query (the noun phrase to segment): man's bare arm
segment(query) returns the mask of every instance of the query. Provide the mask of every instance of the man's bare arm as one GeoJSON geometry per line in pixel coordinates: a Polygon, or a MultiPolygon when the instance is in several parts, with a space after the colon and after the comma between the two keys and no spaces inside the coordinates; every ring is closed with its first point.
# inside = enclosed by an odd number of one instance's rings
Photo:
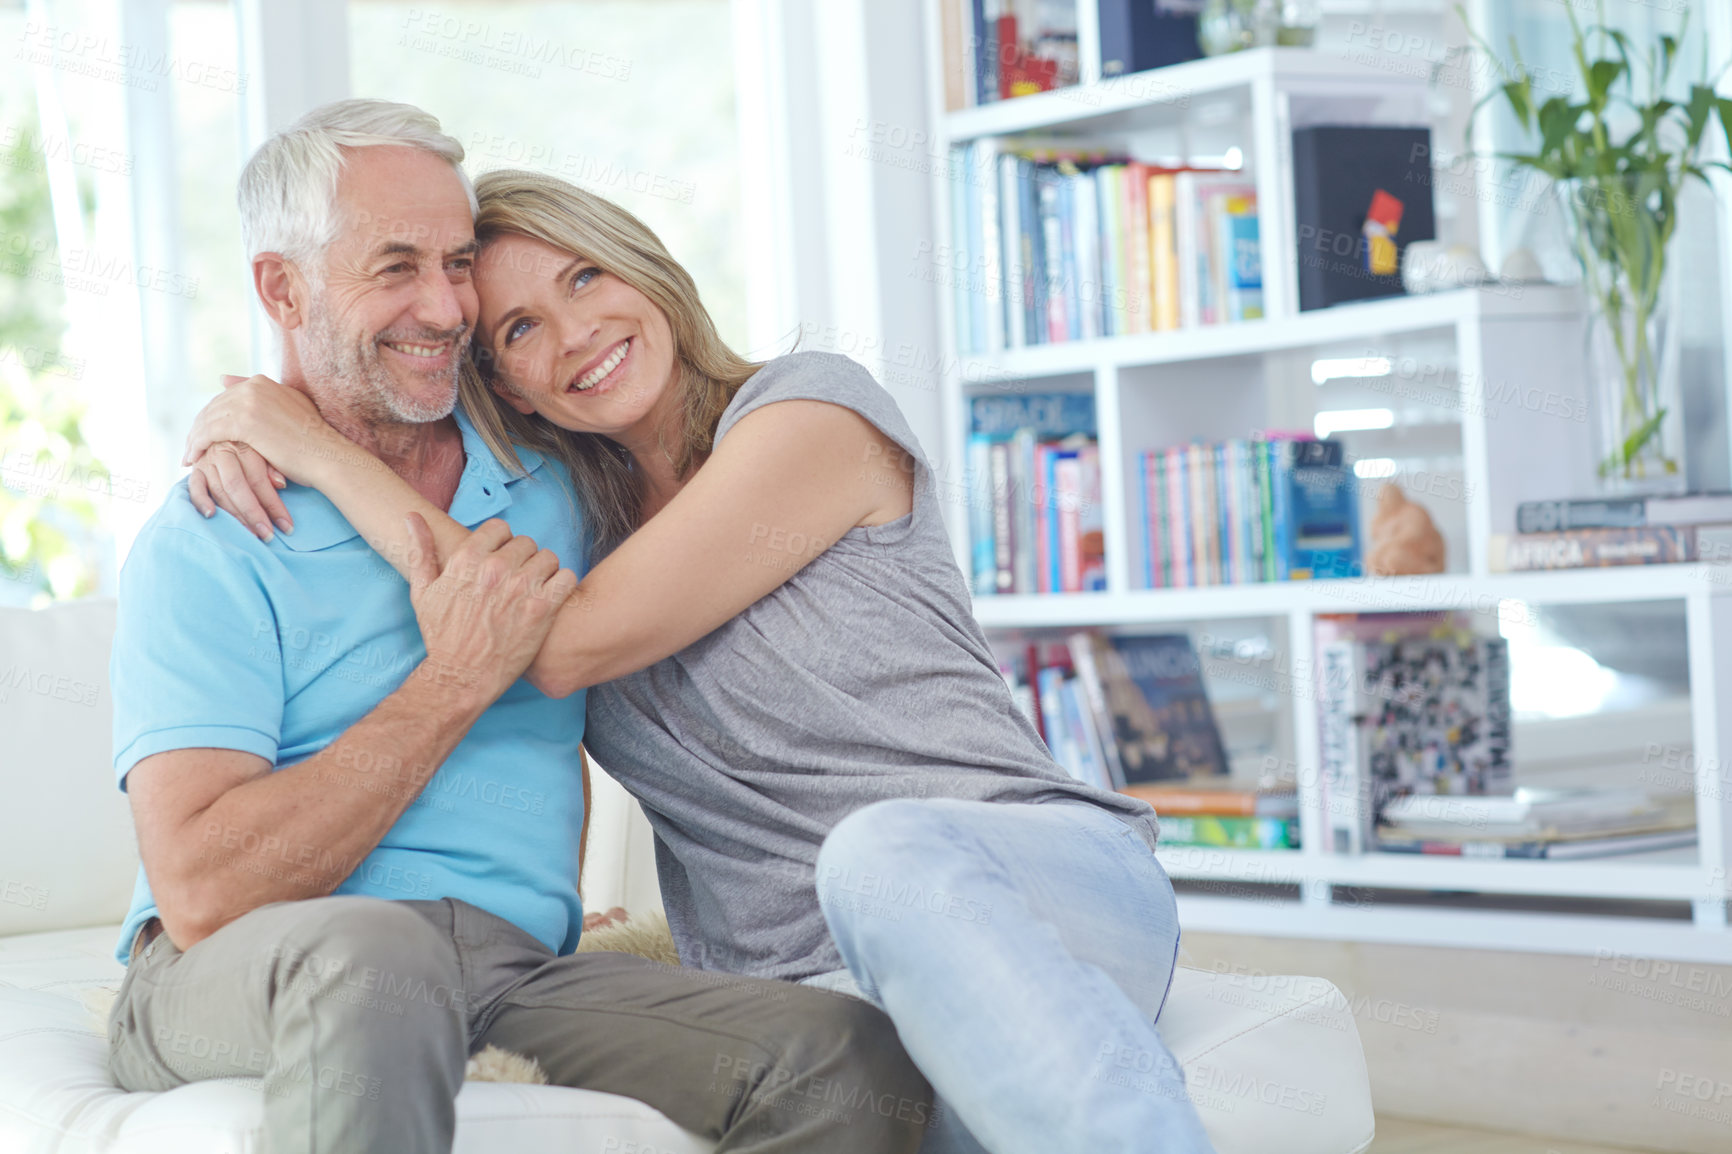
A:
{"type": "Polygon", "coordinates": [[[222,749],[181,749],[143,759],[127,776],[142,860],[167,934],[183,951],[249,911],[269,903],[329,895],[377,845],[489,704],[418,674],[317,755],[277,773],[257,755],[222,749]]]}
{"type": "Polygon", "coordinates": [[[189,748],[140,760],[127,776],[144,865],[166,932],[183,950],[263,903],[328,895],[369,854],[483,712],[518,678],[538,651],[556,613],[575,588],[576,578],[553,555],[493,520],[474,532],[441,574],[433,557],[418,557],[410,592],[429,656],[400,688],[313,758],[277,772],[256,755],[226,750],[189,748]]]}

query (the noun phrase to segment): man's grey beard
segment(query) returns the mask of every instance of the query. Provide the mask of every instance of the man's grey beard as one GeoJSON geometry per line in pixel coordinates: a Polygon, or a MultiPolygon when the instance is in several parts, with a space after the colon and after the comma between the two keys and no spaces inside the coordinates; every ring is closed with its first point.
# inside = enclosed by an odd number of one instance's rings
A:
{"type": "Polygon", "coordinates": [[[336,399],[350,416],[369,425],[392,423],[419,424],[441,420],[450,415],[457,401],[463,329],[441,332],[425,329],[412,334],[386,332],[358,345],[347,344],[319,294],[315,294],[309,311],[302,367],[308,379],[326,381],[337,387],[336,399]],[[457,350],[446,372],[443,392],[427,400],[405,395],[382,359],[380,346],[386,339],[409,343],[452,342],[457,350]]]}

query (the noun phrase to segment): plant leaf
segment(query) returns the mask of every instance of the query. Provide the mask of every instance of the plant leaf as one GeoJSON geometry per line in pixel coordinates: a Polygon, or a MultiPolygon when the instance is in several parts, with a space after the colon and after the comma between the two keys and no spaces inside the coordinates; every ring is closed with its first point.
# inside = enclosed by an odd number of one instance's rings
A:
{"type": "Polygon", "coordinates": [[[1533,112],[1531,98],[1531,78],[1525,75],[1501,85],[1501,89],[1511,108],[1524,129],[1531,129],[1533,124],[1533,112]]]}

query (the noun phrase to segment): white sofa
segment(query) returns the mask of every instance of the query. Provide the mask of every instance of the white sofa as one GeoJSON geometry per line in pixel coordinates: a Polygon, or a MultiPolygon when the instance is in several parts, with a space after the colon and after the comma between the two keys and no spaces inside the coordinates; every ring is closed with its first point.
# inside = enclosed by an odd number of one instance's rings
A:
{"type": "MultiPolygon", "coordinates": [[[[111,955],[138,861],[127,805],[113,785],[107,665],[114,620],[113,602],[92,600],[38,611],[0,610],[0,960],[0,1150],[12,1154],[241,1154],[259,1150],[262,1093],[253,1079],[193,1083],[166,1093],[124,1093],[106,1077],[104,1024],[89,1008],[123,973],[111,955]]],[[[1373,1124],[1368,1079],[1354,1021],[1337,989],[1319,978],[1237,978],[1181,970],[1160,1023],[1163,1036],[1186,1069],[1191,1092],[1220,1154],[1354,1154],[1370,1145],[1373,1124]]],[[[459,1094],[456,1150],[465,1154],[702,1154],[714,1148],[641,1103],[612,1095],[557,1087],[471,1082],[459,1094]]],[[[654,901],[653,864],[642,816],[615,788],[597,783],[584,885],[592,908],[654,901]]],[[[1114,1073],[1134,1083],[1137,1070],[1114,1073]]]]}

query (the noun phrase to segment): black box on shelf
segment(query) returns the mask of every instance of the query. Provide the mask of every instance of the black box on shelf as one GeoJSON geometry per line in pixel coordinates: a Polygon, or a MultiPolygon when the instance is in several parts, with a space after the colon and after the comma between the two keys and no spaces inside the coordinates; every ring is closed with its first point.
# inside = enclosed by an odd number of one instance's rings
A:
{"type": "Polygon", "coordinates": [[[1293,131],[1294,196],[1300,309],[1309,310],[1351,301],[1401,294],[1400,258],[1411,241],[1436,239],[1428,127],[1315,126],[1293,131]]]}
{"type": "Polygon", "coordinates": [[[1202,6],[1201,0],[1098,0],[1102,77],[1108,78],[1197,59],[1202,56],[1197,34],[1197,15],[1202,6]]]}

